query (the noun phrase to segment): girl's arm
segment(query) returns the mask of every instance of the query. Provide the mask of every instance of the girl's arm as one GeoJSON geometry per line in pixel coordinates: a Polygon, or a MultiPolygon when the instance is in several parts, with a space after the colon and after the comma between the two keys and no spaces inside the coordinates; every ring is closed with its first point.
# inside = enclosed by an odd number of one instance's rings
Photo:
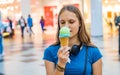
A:
{"type": "MultiPolygon", "coordinates": [[[[46,75],[64,75],[64,71],[62,71],[62,72],[57,69],[56,68],[55,64],[52,62],[45,60],[45,65],[46,71],[46,75]]],[[[58,63],[59,66],[63,67],[62,64],[58,63]]]]}
{"type": "Polygon", "coordinates": [[[46,75],[53,75],[55,70],[55,64],[52,62],[45,60],[45,65],[46,71],[46,75]]]}
{"type": "Polygon", "coordinates": [[[65,67],[69,57],[69,53],[68,49],[69,51],[68,47],[64,47],[60,48],[57,54],[58,56],[58,62],[56,67],[55,64],[52,62],[45,60],[46,71],[46,75],[64,75],[64,73],[65,67]]]}
{"type": "Polygon", "coordinates": [[[93,69],[93,75],[102,75],[102,59],[100,59],[92,65],[93,69]]]}

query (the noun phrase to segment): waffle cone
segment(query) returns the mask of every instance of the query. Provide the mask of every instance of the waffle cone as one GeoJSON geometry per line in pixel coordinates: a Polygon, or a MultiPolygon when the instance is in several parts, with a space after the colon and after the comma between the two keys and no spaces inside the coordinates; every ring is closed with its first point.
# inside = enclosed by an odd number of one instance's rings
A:
{"type": "Polygon", "coordinates": [[[68,41],[69,43],[68,37],[62,37],[64,38],[60,38],[60,42],[61,46],[68,46],[68,41]]]}

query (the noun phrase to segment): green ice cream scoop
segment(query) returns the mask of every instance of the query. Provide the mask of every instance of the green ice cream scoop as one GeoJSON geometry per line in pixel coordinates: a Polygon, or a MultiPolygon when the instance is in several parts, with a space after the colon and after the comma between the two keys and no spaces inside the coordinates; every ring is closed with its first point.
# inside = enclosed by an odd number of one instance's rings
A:
{"type": "Polygon", "coordinates": [[[59,35],[60,38],[65,37],[70,37],[70,29],[69,28],[65,26],[66,27],[62,27],[60,30],[59,35]]]}

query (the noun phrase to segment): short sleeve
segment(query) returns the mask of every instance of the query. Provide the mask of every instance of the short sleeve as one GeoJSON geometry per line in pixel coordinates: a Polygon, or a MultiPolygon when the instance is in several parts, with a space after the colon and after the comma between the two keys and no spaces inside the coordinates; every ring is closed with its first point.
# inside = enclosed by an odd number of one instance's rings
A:
{"type": "Polygon", "coordinates": [[[97,48],[93,48],[92,51],[92,56],[91,54],[92,58],[92,65],[94,63],[101,58],[102,58],[102,55],[99,49],[97,48]]]}
{"type": "Polygon", "coordinates": [[[43,60],[47,60],[53,62],[53,57],[51,52],[51,48],[49,47],[45,49],[44,53],[43,60]]]}

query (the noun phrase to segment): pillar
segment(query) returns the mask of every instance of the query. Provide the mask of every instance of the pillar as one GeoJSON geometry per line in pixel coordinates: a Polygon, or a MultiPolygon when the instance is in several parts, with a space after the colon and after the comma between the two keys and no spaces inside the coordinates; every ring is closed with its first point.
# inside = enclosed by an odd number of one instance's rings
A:
{"type": "Polygon", "coordinates": [[[103,36],[103,29],[102,16],[102,0],[92,0],[90,1],[91,3],[91,36],[103,36]]]}
{"type": "Polygon", "coordinates": [[[26,20],[28,16],[29,13],[30,15],[30,0],[21,0],[21,9],[22,17],[23,15],[26,20]]]}

